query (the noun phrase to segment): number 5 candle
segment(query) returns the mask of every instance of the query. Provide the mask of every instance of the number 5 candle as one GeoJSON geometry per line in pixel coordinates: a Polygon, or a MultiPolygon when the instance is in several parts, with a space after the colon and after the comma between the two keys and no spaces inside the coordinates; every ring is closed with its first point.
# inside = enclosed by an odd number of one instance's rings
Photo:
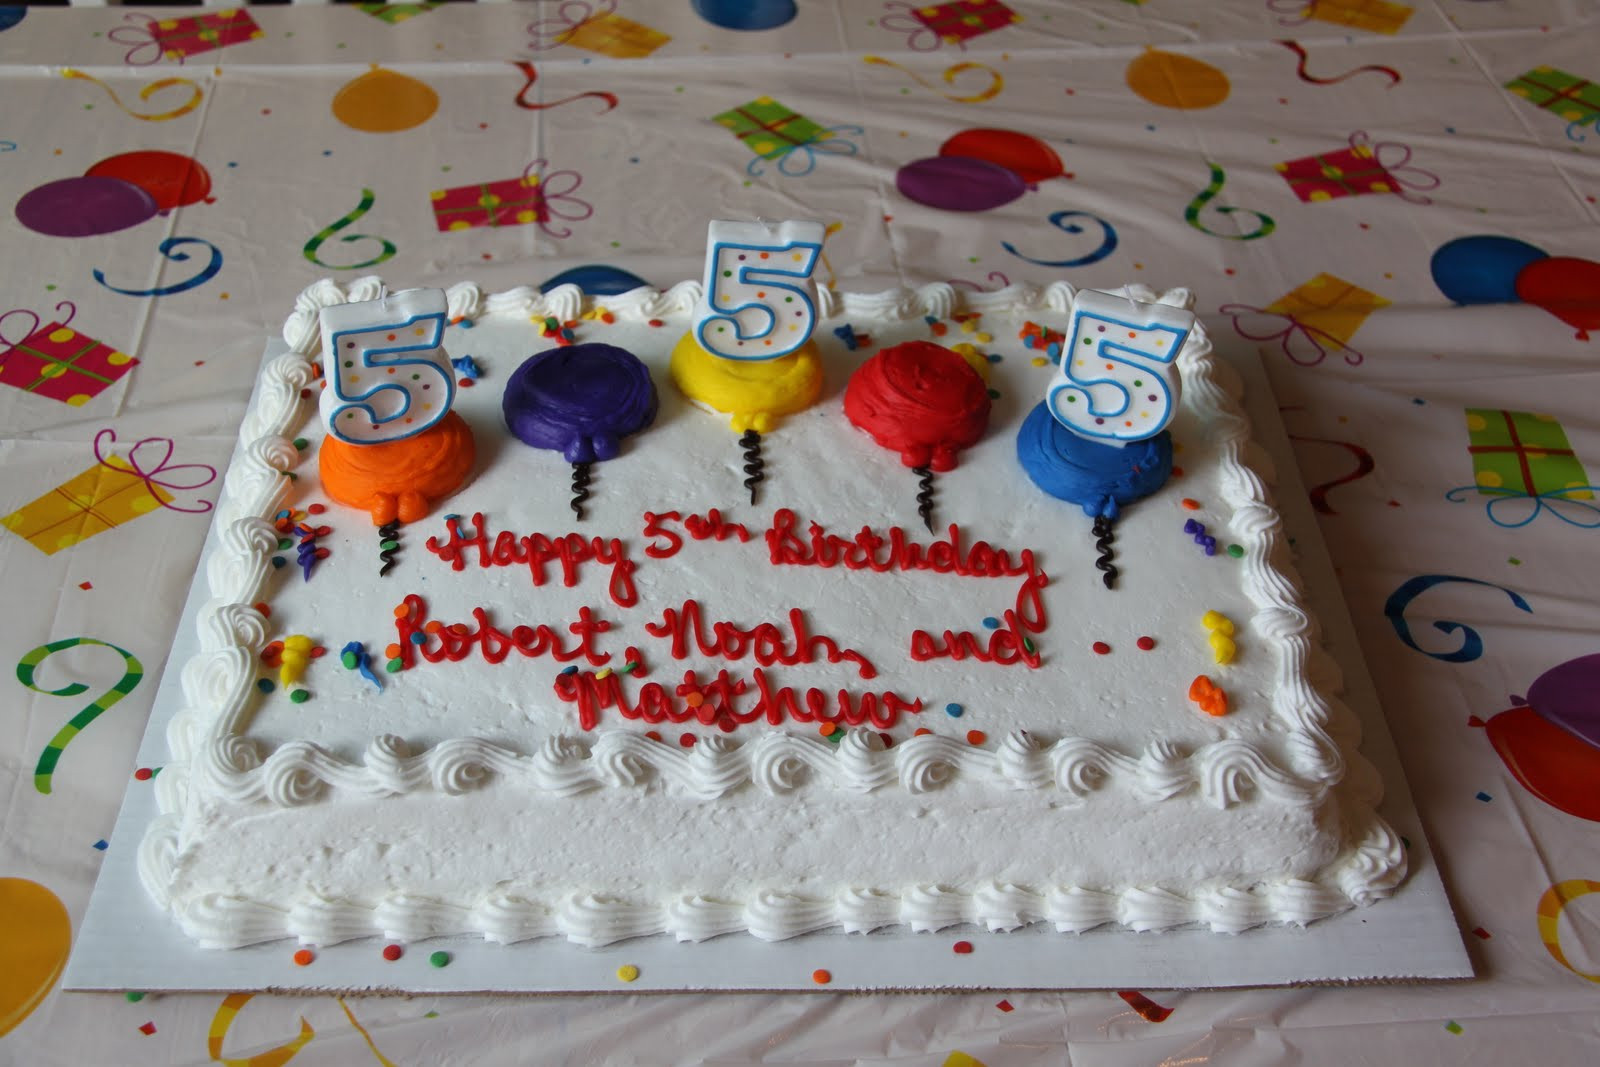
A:
{"type": "Polygon", "coordinates": [[[820,397],[823,382],[820,358],[812,337],[818,319],[812,273],[820,257],[825,230],[821,223],[804,220],[777,223],[714,221],[709,224],[704,289],[692,327],[673,349],[671,375],[681,391],[699,406],[727,414],[744,450],[746,479],[753,503],[764,472],[760,438],[783,416],[805,410],[820,397]]]}
{"type": "Polygon", "coordinates": [[[376,300],[323,308],[321,320],[325,385],[318,405],[327,431],[318,461],[324,490],[339,503],[369,511],[375,525],[418,521],[432,510],[433,502],[456,491],[466,480],[476,456],[470,427],[450,409],[456,392],[450,357],[442,346],[446,316],[446,295],[435,288],[390,293],[376,300]]]}

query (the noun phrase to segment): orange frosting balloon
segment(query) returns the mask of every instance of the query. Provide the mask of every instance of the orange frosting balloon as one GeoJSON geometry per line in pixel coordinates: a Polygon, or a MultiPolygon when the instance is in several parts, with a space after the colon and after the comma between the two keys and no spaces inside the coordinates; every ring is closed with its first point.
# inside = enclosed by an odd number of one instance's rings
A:
{"type": "Polygon", "coordinates": [[[374,526],[396,521],[411,523],[425,518],[439,500],[455,492],[465,483],[476,460],[475,443],[470,427],[459,415],[452,411],[427,431],[402,440],[372,444],[349,444],[329,435],[320,446],[320,476],[325,492],[338,503],[370,512],[374,526]]]}

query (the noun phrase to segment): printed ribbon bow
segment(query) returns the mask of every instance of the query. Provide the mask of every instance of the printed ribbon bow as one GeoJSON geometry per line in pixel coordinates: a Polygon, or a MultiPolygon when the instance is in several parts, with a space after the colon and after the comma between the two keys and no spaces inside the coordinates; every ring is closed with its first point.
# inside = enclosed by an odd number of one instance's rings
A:
{"type": "Polygon", "coordinates": [[[1321,363],[1332,350],[1342,352],[1347,365],[1355,366],[1363,363],[1364,355],[1328,332],[1301,321],[1292,314],[1274,311],[1245,304],[1229,304],[1219,307],[1219,312],[1230,316],[1235,330],[1241,337],[1258,342],[1279,341],[1281,349],[1290,360],[1302,366],[1314,366],[1321,363]],[[1269,332],[1261,333],[1250,332],[1240,321],[1247,315],[1255,315],[1281,326],[1269,332]],[[1315,353],[1303,351],[1308,344],[1315,353]]]}
{"type": "Polygon", "coordinates": [[[95,457],[101,465],[117,472],[137,476],[151,491],[151,495],[168,509],[188,513],[202,513],[212,510],[213,502],[201,500],[193,507],[184,507],[162,500],[162,495],[154,491],[156,486],[175,491],[190,492],[210,484],[218,476],[215,468],[205,464],[170,464],[175,444],[171,438],[149,437],[137,441],[123,458],[108,454],[103,449],[103,438],[106,445],[117,443],[115,431],[108,428],[97,432],[93,445],[95,457]],[[152,447],[165,449],[153,467],[147,467],[139,452],[152,447]],[[174,475],[188,471],[205,472],[204,477],[191,481],[187,475],[174,480],[174,475]]]}

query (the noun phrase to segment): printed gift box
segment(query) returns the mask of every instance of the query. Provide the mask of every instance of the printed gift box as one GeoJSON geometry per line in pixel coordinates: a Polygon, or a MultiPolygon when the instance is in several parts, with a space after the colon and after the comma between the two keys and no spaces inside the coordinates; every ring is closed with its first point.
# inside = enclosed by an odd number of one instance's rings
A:
{"type": "Polygon", "coordinates": [[[1552,67],[1539,66],[1506,83],[1505,88],[1545,110],[1549,110],[1569,122],[1583,125],[1600,119],[1600,85],[1552,67]]]}
{"type": "Polygon", "coordinates": [[[1437,176],[1410,165],[1411,148],[1397,142],[1373,142],[1364,131],[1357,131],[1350,136],[1347,146],[1328,152],[1279,163],[1274,166],[1302,202],[1320,202],[1342,197],[1375,193],[1393,193],[1413,202],[1426,204],[1432,202],[1411,190],[1436,188],[1440,182],[1437,176]]]}
{"type": "Polygon", "coordinates": [[[398,24],[439,6],[438,0],[431,2],[403,3],[371,2],[360,3],[355,5],[362,11],[390,24],[398,24]]]}
{"type": "Polygon", "coordinates": [[[762,96],[742,106],[715,116],[713,120],[729,129],[755,153],[765,159],[775,159],[788,153],[799,146],[831,138],[833,133],[767,96],[762,96]]]}
{"type": "Polygon", "coordinates": [[[1279,20],[1286,25],[1297,25],[1313,19],[1355,29],[1392,35],[1398,33],[1413,13],[1413,8],[1384,0],[1268,0],[1268,7],[1286,17],[1279,20]]]}
{"type": "Polygon", "coordinates": [[[1350,339],[1373,311],[1391,305],[1389,300],[1326,272],[1322,272],[1266,306],[1259,308],[1244,304],[1228,304],[1218,310],[1232,316],[1235,329],[1240,335],[1255,341],[1279,341],[1283,351],[1294,362],[1308,366],[1320,364],[1331,349],[1340,351],[1349,365],[1359,365],[1365,357],[1350,346],[1350,339]]]}
{"type": "Polygon", "coordinates": [[[1569,443],[1561,424],[1551,415],[1469,407],[1465,413],[1476,486],[1489,489],[1511,489],[1533,496],[1562,492],[1571,499],[1592,500],[1588,476],[1569,443]]]}
{"type": "Polygon", "coordinates": [[[555,16],[534,22],[528,28],[532,40],[529,47],[540,51],[566,44],[613,58],[629,59],[646,57],[671,40],[669,35],[615,14],[616,0],[566,0],[555,7],[555,16]]]}
{"type": "Polygon", "coordinates": [[[532,174],[521,177],[436,190],[430,195],[438,232],[465,230],[469,228],[513,226],[548,221],[549,214],[540,189],[538,177],[532,174]]]}
{"type": "Polygon", "coordinates": [[[193,513],[210,511],[212,502],[179,503],[177,494],[197,490],[216,479],[216,469],[204,464],[171,464],[174,442],[165,438],[145,438],[136,443],[124,458],[107,451],[116,440],[114,431],[107,429],[96,434],[93,447],[97,463],[1,519],[0,526],[22,537],[48,556],[138,517],[164,508],[193,513]]]}
{"type": "MultiPolygon", "coordinates": [[[[33,316],[35,327],[23,339],[9,346],[0,337],[0,383],[76,406],[83,405],[126,374],[139,361],[71,328],[71,312],[64,320],[38,326],[38,315],[24,309],[17,309],[0,317],[0,324],[13,313],[33,316]]],[[[72,309],[71,302],[64,302],[57,307],[72,309]]]]}
{"type": "Polygon", "coordinates": [[[916,20],[939,36],[946,43],[958,44],[983,34],[1022,21],[1020,16],[998,0],[957,0],[957,2],[918,7],[911,11],[916,20]]]}
{"type": "Polygon", "coordinates": [[[247,10],[227,9],[200,15],[158,20],[147,13],[133,12],[123,16],[128,25],[118,26],[106,35],[111,40],[129,47],[124,60],[131,65],[150,65],[164,58],[176,59],[181,63],[186,57],[261,38],[264,34],[247,10]]]}

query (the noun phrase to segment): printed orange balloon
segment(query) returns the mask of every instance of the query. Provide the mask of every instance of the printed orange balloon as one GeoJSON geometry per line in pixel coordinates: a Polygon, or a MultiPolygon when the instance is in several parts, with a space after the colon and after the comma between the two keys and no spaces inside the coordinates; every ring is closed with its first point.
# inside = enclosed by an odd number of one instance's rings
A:
{"type": "Polygon", "coordinates": [[[62,971],[71,947],[71,928],[69,915],[61,902],[51,890],[30,880],[18,878],[0,878],[0,953],[0,1035],[6,1034],[25,1019],[54,987],[62,971]]]}
{"type": "Polygon", "coordinates": [[[1588,341],[1590,330],[1600,330],[1600,263],[1575,257],[1548,257],[1527,264],[1517,276],[1515,283],[1516,294],[1524,301],[1538,306],[1575,328],[1577,339],[1588,341]]]}
{"type": "Polygon", "coordinates": [[[143,189],[155,202],[159,211],[166,212],[178,207],[203,201],[212,203],[210,174],[197,160],[182,154],[157,150],[143,150],[119,154],[100,161],[88,169],[85,176],[118,179],[143,189]]]}
{"type": "Polygon", "coordinates": [[[419,126],[433,116],[439,105],[438,95],[429,85],[415,78],[374,65],[372,69],[343,86],[332,99],[332,113],[344,124],[358,130],[375,133],[399,132],[419,126]]]}
{"type": "Polygon", "coordinates": [[[974,128],[957,133],[945,142],[939,150],[939,156],[975,158],[997,165],[1013,172],[1029,184],[1035,184],[1064,174],[1062,161],[1051,147],[1036,137],[1015,131],[992,128],[974,128]]]}
{"type": "Polygon", "coordinates": [[[1185,55],[1151,48],[1134,59],[1126,70],[1127,84],[1138,96],[1158,106],[1186,110],[1209,108],[1222,103],[1230,94],[1230,83],[1223,71],[1213,65],[1185,55]]]}

